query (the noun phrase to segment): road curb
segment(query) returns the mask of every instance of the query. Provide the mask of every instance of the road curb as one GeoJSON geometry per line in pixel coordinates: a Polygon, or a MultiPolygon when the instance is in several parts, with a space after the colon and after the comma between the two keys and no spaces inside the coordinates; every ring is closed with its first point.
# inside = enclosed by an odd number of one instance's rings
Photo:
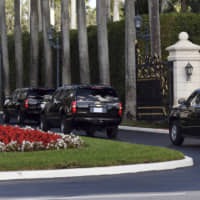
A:
{"type": "Polygon", "coordinates": [[[136,127],[124,126],[119,126],[119,129],[123,130],[134,131],[146,132],[157,133],[168,134],[169,132],[169,130],[167,129],[163,129],[149,128],[136,127]]]}
{"type": "Polygon", "coordinates": [[[0,172],[0,181],[11,180],[17,180],[36,179],[40,179],[61,178],[76,177],[89,176],[93,176],[112,175],[134,173],[152,171],[170,170],[180,168],[188,167],[193,166],[193,159],[187,156],[185,156],[185,158],[181,160],[172,161],[155,163],[145,164],[125,165],[119,166],[99,167],[89,168],[67,169],[49,170],[45,170],[23,171],[0,172]]]}

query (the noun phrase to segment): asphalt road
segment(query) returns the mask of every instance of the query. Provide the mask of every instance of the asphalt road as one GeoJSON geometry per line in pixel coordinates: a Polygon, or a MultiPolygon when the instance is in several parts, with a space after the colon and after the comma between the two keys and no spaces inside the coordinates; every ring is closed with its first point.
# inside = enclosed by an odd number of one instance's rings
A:
{"type": "MultiPolygon", "coordinates": [[[[107,199],[112,200],[146,199],[159,200],[183,200],[181,199],[188,200],[189,199],[194,200],[199,199],[200,193],[200,166],[200,140],[186,139],[182,147],[174,147],[170,142],[168,136],[164,134],[146,133],[140,132],[120,131],[119,140],[133,143],[163,146],[181,151],[185,154],[194,158],[195,165],[192,167],[160,172],[153,172],[107,176],[99,176],[87,177],[41,180],[11,181],[4,181],[0,182],[0,199],[4,200],[9,199],[23,199],[30,200],[28,199],[61,200],[65,199],[68,200],[103,200],[107,199]]],[[[98,137],[105,137],[105,134],[98,133],[98,137]]]]}

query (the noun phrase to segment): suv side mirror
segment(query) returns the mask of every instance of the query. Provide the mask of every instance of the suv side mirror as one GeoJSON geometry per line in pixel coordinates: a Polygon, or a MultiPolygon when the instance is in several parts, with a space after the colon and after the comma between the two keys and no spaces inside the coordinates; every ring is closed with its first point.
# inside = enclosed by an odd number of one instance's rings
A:
{"type": "Polygon", "coordinates": [[[178,100],[178,104],[185,105],[186,103],[186,102],[185,98],[181,98],[178,100]]]}

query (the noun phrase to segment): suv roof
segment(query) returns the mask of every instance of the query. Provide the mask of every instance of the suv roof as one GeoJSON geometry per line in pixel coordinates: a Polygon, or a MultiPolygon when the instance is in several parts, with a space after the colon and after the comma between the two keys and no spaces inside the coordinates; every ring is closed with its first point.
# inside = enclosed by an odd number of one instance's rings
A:
{"type": "Polygon", "coordinates": [[[112,88],[112,87],[108,85],[104,85],[90,84],[79,84],[77,85],[64,85],[59,88],[62,89],[66,89],[64,88],[69,89],[84,88],[98,87],[107,88],[112,88]]]}

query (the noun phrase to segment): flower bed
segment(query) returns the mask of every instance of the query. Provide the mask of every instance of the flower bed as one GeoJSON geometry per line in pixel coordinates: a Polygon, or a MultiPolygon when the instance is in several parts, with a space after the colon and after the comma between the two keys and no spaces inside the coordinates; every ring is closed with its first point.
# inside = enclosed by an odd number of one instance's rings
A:
{"type": "Polygon", "coordinates": [[[77,148],[81,147],[83,143],[81,139],[73,134],[68,135],[51,133],[49,131],[48,133],[33,129],[29,127],[27,127],[24,129],[21,128],[16,126],[15,127],[9,126],[0,125],[0,152],[5,152],[20,151],[24,152],[25,151],[34,151],[45,150],[62,149],[73,148],[77,148]]]}

